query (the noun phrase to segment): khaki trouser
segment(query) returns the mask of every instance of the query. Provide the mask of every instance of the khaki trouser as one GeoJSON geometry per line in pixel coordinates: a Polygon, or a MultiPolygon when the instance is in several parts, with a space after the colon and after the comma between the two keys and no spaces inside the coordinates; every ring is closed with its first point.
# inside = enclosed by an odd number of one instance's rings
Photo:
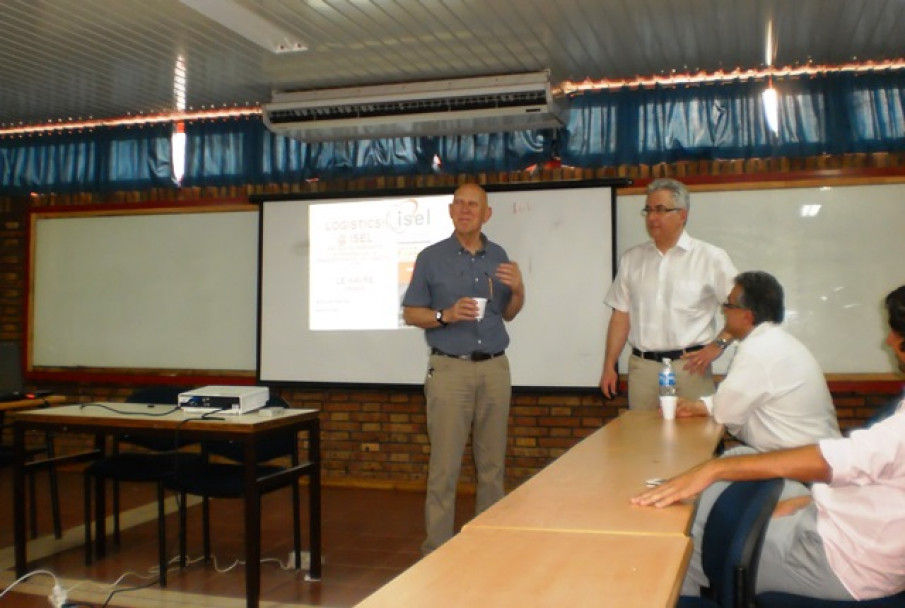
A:
{"type": "Polygon", "coordinates": [[[477,472],[476,515],[503,497],[508,417],[511,398],[511,383],[508,359],[505,355],[481,362],[465,361],[440,355],[430,355],[430,366],[425,383],[428,433],[431,447],[425,513],[427,537],[422,546],[423,553],[430,552],[453,536],[456,491],[463,455],[470,433],[472,437],[472,451],[477,472]]]}

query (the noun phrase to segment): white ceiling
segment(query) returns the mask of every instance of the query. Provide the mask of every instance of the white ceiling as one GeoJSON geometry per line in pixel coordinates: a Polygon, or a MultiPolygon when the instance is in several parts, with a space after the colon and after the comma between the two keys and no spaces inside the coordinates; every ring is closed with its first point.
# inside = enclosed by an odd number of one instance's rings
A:
{"type": "Polygon", "coordinates": [[[768,24],[773,21],[776,65],[839,64],[856,60],[896,60],[905,56],[905,0],[234,0],[304,41],[309,51],[275,55],[175,0],[0,0],[0,125],[9,126],[93,118],[100,119],[174,111],[173,72],[178,55],[186,57],[188,109],[255,106],[269,100],[273,89],[304,89],[438,79],[551,69],[554,82],[765,67],[768,24]]]}

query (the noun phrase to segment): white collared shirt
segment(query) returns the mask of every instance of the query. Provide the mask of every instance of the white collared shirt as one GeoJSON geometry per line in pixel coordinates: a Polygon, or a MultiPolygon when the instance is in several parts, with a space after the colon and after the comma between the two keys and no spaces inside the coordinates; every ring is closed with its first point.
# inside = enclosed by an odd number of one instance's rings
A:
{"type": "Polygon", "coordinates": [[[676,245],[663,255],[651,240],[626,250],[620,260],[618,273],[605,299],[605,303],[612,308],[629,314],[630,326],[628,341],[634,347],[644,351],[668,351],[711,342],[716,336],[720,328],[716,321],[721,303],[725,301],[733,286],[733,279],[738,273],[725,250],[693,238],[684,230],[676,245]]]}
{"type": "Polygon", "coordinates": [[[771,322],[763,322],[755,327],[739,344],[726,376],[713,396],[702,399],[711,411],[715,421],[725,425],[728,431],[740,440],[758,451],[766,451],[812,444],[824,438],[837,438],[841,436],[834,405],[822,370],[810,351],[798,340],[778,325],[771,322]]]}
{"type": "Polygon", "coordinates": [[[833,471],[830,484],[814,483],[812,494],[817,510],[817,529],[823,541],[828,561],[836,575],[855,599],[884,597],[905,589],[905,401],[895,414],[867,429],[852,431],[850,438],[820,441],[819,449],[833,471]]]}

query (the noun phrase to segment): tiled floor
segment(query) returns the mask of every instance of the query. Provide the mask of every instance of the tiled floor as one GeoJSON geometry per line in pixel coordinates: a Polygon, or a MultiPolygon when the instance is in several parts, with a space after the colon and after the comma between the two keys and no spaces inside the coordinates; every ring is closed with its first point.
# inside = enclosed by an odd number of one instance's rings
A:
{"type": "MultiPolygon", "coordinates": [[[[275,560],[287,564],[291,546],[290,494],[284,489],[265,496],[263,501],[262,536],[261,596],[262,606],[327,606],[338,608],[353,606],[418,560],[423,531],[423,493],[392,490],[323,487],[323,566],[321,582],[304,581],[304,573],[283,569],[275,560]]],[[[123,531],[121,548],[109,547],[107,557],[86,568],[83,562],[83,544],[81,475],[75,472],[61,473],[64,528],[67,532],[63,541],[52,541],[46,479],[39,478],[39,516],[43,543],[29,545],[30,571],[48,570],[62,579],[61,587],[70,590],[69,597],[96,606],[103,605],[117,579],[129,570],[146,576],[157,561],[156,526],[151,488],[138,484],[123,485],[123,510],[134,509],[131,514],[145,521],[123,531]],[[39,557],[42,545],[48,547],[46,557],[39,557]],[[101,586],[79,581],[97,581],[101,586]]],[[[212,565],[198,562],[181,571],[174,566],[169,572],[169,585],[163,593],[156,584],[144,590],[116,593],[109,606],[244,606],[244,574],[242,565],[221,574],[212,565]]],[[[242,510],[239,501],[223,500],[212,504],[212,551],[221,570],[227,567],[242,554],[242,510]]],[[[5,468],[0,473],[0,587],[7,587],[14,579],[12,550],[11,473],[5,468]]],[[[49,575],[36,575],[16,589],[33,589],[36,594],[12,593],[0,599],[0,606],[47,608],[52,579],[49,575]]],[[[191,560],[201,555],[200,507],[190,508],[188,551],[191,560]]],[[[175,557],[177,542],[177,519],[174,512],[167,517],[169,554],[175,557]]],[[[460,520],[465,521],[474,512],[473,496],[460,496],[457,509],[460,520]]],[[[154,578],[141,579],[133,574],[120,583],[117,588],[145,585],[154,578]]],[[[306,490],[303,486],[303,548],[306,544],[306,490]]]]}

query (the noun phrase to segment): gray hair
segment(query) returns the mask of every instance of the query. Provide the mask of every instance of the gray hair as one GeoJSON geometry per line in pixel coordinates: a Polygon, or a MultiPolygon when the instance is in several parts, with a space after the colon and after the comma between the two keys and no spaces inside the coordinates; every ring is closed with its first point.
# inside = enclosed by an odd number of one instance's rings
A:
{"type": "Polygon", "coordinates": [[[669,178],[659,178],[649,183],[646,192],[648,195],[656,191],[662,190],[666,190],[672,193],[677,208],[690,209],[690,198],[688,189],[684,184],[676,180],[669,178]]]}

